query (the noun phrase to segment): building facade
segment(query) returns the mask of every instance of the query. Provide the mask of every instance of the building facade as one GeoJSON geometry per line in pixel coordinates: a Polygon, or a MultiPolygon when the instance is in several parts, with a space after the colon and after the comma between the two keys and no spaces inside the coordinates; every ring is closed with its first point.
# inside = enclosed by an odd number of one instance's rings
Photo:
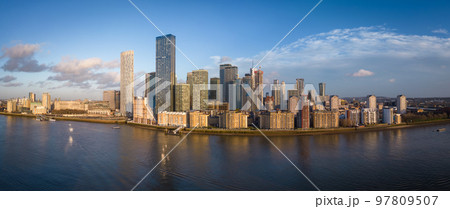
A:
{"type": "Polygon", "coordinates": [[[314,111],[312,115],[312,124],[313,128],[335,128],[339,127],[339,112],[337,111],[326,111],[323,110],[319,111],[314,111]]]}
{"type": "Polygon", "coordinates": [[[134,89],[134,51],[130,50],[131,51],[125,51],[121,53],[120,64],[120,108],[120,113],[124,116],[130,116],[132,112],[133,107],[134,89]]]}
{"type": "Polygon", "coordinates": [[[51,111],[51,97],[49,93],[43,93],[42,96],[42,104],[45,109],[46,109],[47,113],[51,111]]]}
{"type": "Polygon", "coordinates": [[[325,93],[326,89],[326,83],[322,82],[323,83],[319,83],[319,96],[323,96],[322,97],[326,95],[326,91],[325,93]]]}
{"type": "Polygon", "coordinates": [[[383,109],[383,123],[389,124],[393,124],[394,122],[394,112],[393,108],[387,108],[383,109]]]}
{"type": "Polygon", "coordinates": [[[247,120],[248,118],[248,114],[242,112],[228,111],[219,115],[219,126],[220,128],[229,129],[243,129],[248,128],[247,120]]]}
{"type": "Polygon", "coordinates": [[[260,115],[260,128],[263,129],[294,129],[295,113],[276,111],[278,112],[268,112],[260,115]]]}
{"type": "Polygon", "coordinates": [[[367,107],[371,109],[377,109],[376,95],[375,97],[375,95],[369,95],[367,98],[367,105],[368,105],[367,107]]]}
{"type": "Polygon", "coordinates": [[[398,95],[397,98],[397,113],[401,114],[405,114],[407,109],[407,105],[406,98],[404,95],[398,95]]]}
{"type": "Polygon", "coordinates": [[[189,111],[190,109],[190,85],[188,84],[176,84],[175,87],[175,112],[182,112],[189,111]]]}
{"type": "Polygon", "coordinates": [[[111,110],[116,111],[114,110],[119,109],[118,107],[120,103],[120,95],[119,91],[113,90],[106,90],[108,91],[103,91],[103,101],[105,101],[109,102],[109,106],[111,110]]]}
{"type": "Polygon", "coordinates": [[[201,70],[196,70],[192,71],[193,93],[192,110],[205,110],[207,109],[208,99],[208,72],[207,70],[199,69],[201,70]]]}
{"type": "Polygon", "coordinates": [[[347,124],[347,125],[352,127],[357,126],[360,124],[361,113],[359,109],[348,109],[350,110],[346,110],[346,119],[347,119],[349,124],[347,124]]]}
{"type": "Polygon", "coordinates": [[[146,124],[153,124],[154,120],[153,114],[152,116],[151,113],[148,108],[149,108],[147,102],[148,100],[144,97],[136,97],[134,98],[133,107],[133,122],[137,123],[146,124]]]}
{"type": "Polygon", "coordinates": [[[174,92],[173,90],[176,83],[176,64],[175,60],[176,54],[176,38],[173,34],[168,34],[168,35],[156,37],[156,75],[157,79],[156,90],[156,97],[155,112],[172,111],[174,110],[174,92]]]}
{"type": "Polygon", "coordinates": [[[338,96],[334,95],[335,96],[331,96],[330,101],[330,109],[333,110],[338,110],[340,105],[340,100],[338,96]]]}
{"type": "Polygon", "coordinates": [[[188,116],[186,112],[167,112],[166,111],[158,113],[158,119],[157,121],[159,126],[175,126],[180,127],[178,126],[186,127],[188,126],[188,122],[187,118],[188,116]]]}
{"type": "Polygon", "coordinates": [[[193,128],[194,127],[200,128],[203,127],[208,127],[209,123],[208,122],[209,114],[199,111],[191,111],[193,112],[189,112],[189,127],[193,128]]]}
{"type": "Polygon", "coordinates": [[[291,96],[288,100],[288,111],[292,113],[297,114],[299,112],[301,103],[299,99],[299,97],[295,96],[291,96]]]}
{"type": "Polygon", "coordinates": [[[367,108],[363,108],[361,111],[361,124],[367,125],[372,124],[377,124],[378,122],[378,113],[377,109],[367,108]]]}

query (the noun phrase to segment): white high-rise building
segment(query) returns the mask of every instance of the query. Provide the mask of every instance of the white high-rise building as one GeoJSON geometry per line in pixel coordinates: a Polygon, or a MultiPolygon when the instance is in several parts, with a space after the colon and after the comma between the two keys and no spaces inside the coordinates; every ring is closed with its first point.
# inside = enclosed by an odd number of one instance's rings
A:
{"type": "Polygon", "coordinates": [[[376,96],[374,95],[369,95],[367,98],[368,108],[373,109],[377,109],[376,96]]]}
{"type": "Polygon", "coordinates": [[[378,122],[377,109],[365,108],[364,107],[361,111],[361,124],[367,125],[370,124],[376,124],[378,122]]]}
{"type": "Polygon", "coordinates": [[[406,101],[406,97],[403,95],[398,95],[397,98],[397,113],[404,114],[406,113],[407,106],[406,101]]]}
{"type": "Polygon", "coordinates": [[[134,50],[129,50],[131,51],[126,51],[121,53],[120,68],[120,112],[123,116],[132,114],[133,108],[134,86],[134,50]]]}

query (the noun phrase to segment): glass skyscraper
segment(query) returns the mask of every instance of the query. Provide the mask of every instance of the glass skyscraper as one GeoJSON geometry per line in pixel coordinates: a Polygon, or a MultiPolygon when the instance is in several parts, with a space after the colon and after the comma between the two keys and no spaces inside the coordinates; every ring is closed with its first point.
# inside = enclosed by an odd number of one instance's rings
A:
{"type": "Polygon", "coordinates": [[[176,43],[176,39],[174,35],[168,34],[169,35],[156,37],[156,75],[157,79],[156,92],[156,103],[155,108],[157,113],[164,111],[174,111],[174,87],[176,83],[175,59],[176,43]]]}

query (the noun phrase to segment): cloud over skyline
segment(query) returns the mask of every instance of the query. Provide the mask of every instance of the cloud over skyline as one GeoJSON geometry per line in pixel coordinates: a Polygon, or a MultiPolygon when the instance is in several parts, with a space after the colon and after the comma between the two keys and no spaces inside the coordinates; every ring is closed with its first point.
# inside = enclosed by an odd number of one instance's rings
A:
{"type": "Polygon", "coordinates": [[[0,82],[2,82],[6,83],[17,79],[16,77],[8,75],[1,77],[0,78],[0,82]]]}
{"type": "MultiPolygon", "coordinates": [[[[279,72],[277,79],[283,80],[287,83],[294,83],[296,78],[305,78],[305,82],[327,82],[327,86],[336,90],[335,94],[346,95],[358,95],[370,89],[379,94],[389,94],[389,88],[404,89],[411,91],[416,87],[407,86],[406,80],[419,83],[429,83],[433,85],[445,85],[450,88],[449,82],[441,81],[443,77],[450,77],[450,72],[441,66],[450,66],[450,38],[445,38],[427,35],[405,35],[381,26],[338,29],[301,38],[291,43],[282,45],[269,54],[261,63],[262,69],[268,75],[279,72]],[[379,79],[389,81],[392,77],[396,77],[395,86],[384,87],[377,84],[379,79]],[[367,90],[363,89],[356,89],[341,81],[347,81],[359,85],[367,86],[367,90]],[[371,75],[372,81],[363,83],[354,79],[371,75]]],[[[240,67],[241,74],[248,72],[245,66],[251,66],[252,59],[256,62],[268,52],[264,51],[252,57],[241,57],[233,58],[231,63],[240,67]]],[[[426,95],[430,88],[422,88],[415,92],[426,95]]],[[[449,95],[444,92],[432,92],[444,95],[449,95]]],[[[446,89],[442,86],[438,89],[446,89]]]]}
{"type": "Polygon", "coordinates": [[[99,85],[97,87],[101,89],[111,87],[115,87],[119,86],[120,82],[120,77],[119,73],[115,72],[103,72],[99,70],[106,69],[111,69],[118,68],[121,64],[116,60],[108,61],[104,61],[99,58],[91,58],[80,60],[73,58],[67,57],[63,57],[60,62],[51,68],[51,71],[56,75],[49,76],[47,80],[61,81],[65,83],[59,87],[78,87],[83,89],[87,89],[92,87],[92,82],[99,85]]]}
{"type": "Polygon", "coordinates": [[[40,64],[34,57],[35,53],[41,48],[41,44],[18,44],[12,47],[3,47],[2,50],[3,54],[0,57],[0,59],[6,58],[7,60],[1,68],[5,71],[14,72],[41,72],[50,68],[44,64],[40,64]]]}
{"type": "MultiPolygon", "coordinates": [[[[396,30],[379,26],[336,29],[321,33],[302,37],[293,42],[281,45],[268,55],[261,64],[265,81],[270,83],[274,78],[287,83],[294,83],[296,78],[304,78],[306,83],[326,82],[328,88],[334,94],[346,96],[351,95],[363,95],[368,93],[388,95],[395,91],[406,91],[414,92],[418,96],[427,95],[431,92],[435,95],[448,95],[445,91],[438,92],[434,89],[443,89],[450,88],[449,83],[442,79],[450,77],[447,66],[450,66],[450,38],[439,37],[431,35],[411,35],[399,34],[396,30]],[[410,82],[427,83],[428,87],[410,86],[410,82]],[[358,79],[362,77],[370,77],[370,79],[358,79]],[[378,85],[383,81],[387,85],[378,85]]],[[[30,82],[30,86],[39,86],[54,89],[67,87],[72,88],[98,90],[109,88],[117,88],[120,84],[120,74],[117,70],[121,63],[117,60],[105,61],[98,57],[80,59],[64,56],[56,65],[40,64],[34,57],[41,48],[41,44],[18,44],[15,46],[2,49],[3,53],[0,59],[6,58],[6,62],[2,67],[5,72],[36,72],[22,65],[27,59],[31,65],[43,66],[47,76],[41,80],[30,82]],[[16,61],[21,65],[13,66],[16,61]]],[[[268,51],[262,51],[253,56],[232,58],[231,56],[209,56],[210,64],[202,68],[209,70],[209,77],[218,76],[219,64],[230,63],[238,66],[241,78],[247,72],[252,62],[257,63],[268,51]]],[[[181,75],[179,79],[184,79],[186,75],[181,75]]]]}

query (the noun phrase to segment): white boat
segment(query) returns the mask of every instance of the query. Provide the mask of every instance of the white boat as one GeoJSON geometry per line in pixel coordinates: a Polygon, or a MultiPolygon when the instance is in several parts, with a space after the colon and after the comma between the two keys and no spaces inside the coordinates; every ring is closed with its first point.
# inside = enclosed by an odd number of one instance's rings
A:
{"type": "Polygon", "coordinates": [[[57,121],[54,119],[49,119],[49,121],[53,122],[57,121]]]}
{"type": "Polygon", "coordinates": [[[112,129],[120,129],[120,127],[118,126],[114,126],[116,127],[112,127],[112,129]]]}
{"type": "Polygon", "coordinates": [[[69,131],[72,132],[73,132],[73,128],[69,128],[69,131]]]}

